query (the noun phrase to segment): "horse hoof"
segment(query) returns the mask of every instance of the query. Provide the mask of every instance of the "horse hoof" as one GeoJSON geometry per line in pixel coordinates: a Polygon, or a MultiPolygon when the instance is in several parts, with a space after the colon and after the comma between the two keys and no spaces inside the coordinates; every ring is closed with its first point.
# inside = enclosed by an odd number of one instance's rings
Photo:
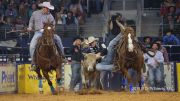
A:
{"type": "Polygon", "coordinates": [[[53,93],[52,91],[52,95],[58,95],[58,92],[54,91],[53,93]]]}
{"type": "Polygon", "coordinates": [[[65,88],[63,87],[59,87],[59,91],[62,91],[60,92],[65,91],[65,88]]]}
{"type": "Polygon", "coordinates": [[[39,93],[42,94],[43,94],[43,88],[39,88],[39,93]]]}
{"type": "Polygon", "coordinates": [[[40,94],[43,94],[43,91],[39,91],[40,94]]]}

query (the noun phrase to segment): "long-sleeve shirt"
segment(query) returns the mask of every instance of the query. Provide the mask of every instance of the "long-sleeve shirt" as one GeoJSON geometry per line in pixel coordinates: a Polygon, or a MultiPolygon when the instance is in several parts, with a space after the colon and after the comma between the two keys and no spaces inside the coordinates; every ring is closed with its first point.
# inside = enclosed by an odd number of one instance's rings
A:
{"type": "Polygon", "coordinates": [[[82,51],[85,53],[92,53],[96,54],[100,52],[101,54],[101,56],[103,56],[107,54],[107,50],[106,46],[102,43],[97,43],[95,47],[90,46],[88,47],[83,49],[82,51]]]}
{"type": "Polygon", "coordinates": [[[179,40],[176,36],[172,35],[167,36],[167,35],[163,37],[163,44],[166,45],[179,45],[180,44],[179,40]]]}
{"type": "Polygon", "coordinates": [[[82,59],[83,61],[83,55],[81,50],[82,49],[77,46],[73,45],[71,48],[71,60],[74,61],[81,62],[82,59]]]}
{"type": "Polygon", "coordinates": [[[162,52],[158,51],[157,52],[156,50],[155,55],[154,57],[149,56],[146,52],[144,55],[144,59],[147,60],[146,63],[148,65],[150,65],[155,68],[157,67],[159,63],[163,63],[164,62],[164,58],[162,52]],[[157,62],[156,63],[156,61],[157,61],[157,62]]]}
{"type": "Polygon", "coordinates": [[[165,62],[169,63],[169,58],[168,53],[165,47],[161,46],[160,52],[161,51],[163,53],[164,61],[165,62]]]}
{"type": "Polygon", "coordinates": [[[46,14],[43,13],[42,10],[36,10],[38,11],[34,11],[29,21],[29,28],[34,28],[35,30],[39,30],[43,28],[44,27],[44,23],[47,23],[48,21],[52,22],[55,27],[55,19],[54,18],[50,13],[46,14]]]}

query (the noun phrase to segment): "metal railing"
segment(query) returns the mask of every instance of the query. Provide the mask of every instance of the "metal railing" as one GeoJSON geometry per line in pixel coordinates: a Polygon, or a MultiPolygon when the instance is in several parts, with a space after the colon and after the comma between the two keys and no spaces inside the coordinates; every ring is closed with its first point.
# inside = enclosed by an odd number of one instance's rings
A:
{"type": "MultiPolygon", "coordinates": [[[[29,47],[4,47],[0,46],[0,62],[5,62],[3,63],[10,62],[25,63],[29,63],[31,60],[29,53],[29,47]],[[9,50],[10,49],[12,50],[9,50]]],[[[180,62],[180,45],[163,45],[167,50],[169,57],[170,62],[180,62]]],[[[65,52],[65,56],[68,57],[70,57],[71,51],[70,52],[70,47],[64,47],[65,52]]]]}
{"type": "MultiPolygon", "coordinates": [[[[5,40],[10,39],[17,38],[25,36],[28,37],[32,37],[33,35],[33,33],[28,33],[24,34],[26,33],[14,32],[11,33],[9,32],[13,30],[10,28],[5,28],[7,27],[3,28],[0,28],[0,38],[1,40],[5,40]]],[[[69,35],[74,34],[79,34],[79,25],[71,24],[73,25],[56,25],[56,34],[58,34],[60,36],[66,35],[69,34],[69,35]]]]}

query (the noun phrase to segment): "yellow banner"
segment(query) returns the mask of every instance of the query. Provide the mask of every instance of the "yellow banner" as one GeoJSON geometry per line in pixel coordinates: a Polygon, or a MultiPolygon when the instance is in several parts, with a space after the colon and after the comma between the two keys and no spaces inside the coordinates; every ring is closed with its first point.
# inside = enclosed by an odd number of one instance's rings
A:
{"type": "MultiPolygon", "coordinates": [[[[38,82],[38,78],[36,72],[32,71],[30,71],[30,64],[21,64],[23,65],[19,65],[18,68],[18,93],[39,93],[38,82]]],[[[48,84],[46,79],[43,76],[43,88],[44,94],[51,93],[50,90],[50,88],[48,84]]],[[[51,75],[50,73],[49,75],[54,87],[56,87],[56,74],[54,70],[51,75]]]]}
{"type": "Polygon", "coordinates": [[[177,63],[177,78],[178,88],[178,92],[180,92],[180,63],[177,63]]]}

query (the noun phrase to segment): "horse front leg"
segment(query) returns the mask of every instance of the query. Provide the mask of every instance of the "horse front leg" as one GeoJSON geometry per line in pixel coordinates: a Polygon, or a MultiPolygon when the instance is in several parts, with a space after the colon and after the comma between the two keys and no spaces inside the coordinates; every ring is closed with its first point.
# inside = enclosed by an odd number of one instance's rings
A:
{"type": "Polygon", "coordinates": [[[50,86],[50,91],[51,89],[52,94],[57,94],[57,92],[56,92],[50,79],[47,71],[42,71],[44,76],[45,77],[47,81],[49,86],[50,86]]]}
{"type": "Polygon", "coordinates": [[[128,72],[128,71],[129,70],[124,67],[122,70],[123,73],[128,82],[130,92],[133,92],[133,87],[132,80],[128,72]]]}
{"type": "Polygon", "coordinates": [[[38,76],[39,82],[39,87],[38,85],[39,89],[40,94],[44,93],[43,92],[43,87],[42,80],[42,76],[40,72],[40,68],[38,68],[40,67],[36,68],[36,72],[38,76]]]}
{"type": "Polygon", "coordinates": [[[144,81],[142,77],[142,72],[140,67],[137,71],[137,76],[136,85],[137,83],[139,87],[141,90],[144,83],[144,81]]]}

